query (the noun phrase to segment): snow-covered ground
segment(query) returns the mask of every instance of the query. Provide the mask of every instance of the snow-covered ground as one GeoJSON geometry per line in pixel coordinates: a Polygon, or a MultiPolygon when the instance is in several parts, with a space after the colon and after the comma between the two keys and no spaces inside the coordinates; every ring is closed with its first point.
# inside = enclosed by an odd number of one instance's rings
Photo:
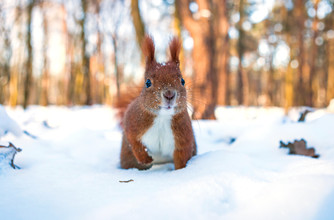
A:
{"type": "Polygon", "coordinates": [[[321,109],[307,115],[306,122],[298,124],[298,110],[292,111],[289,117],[285,117],[282,108],[217,108],[218,121],[194,121],[193,125],[198,146],[198,155],[190,161],[185,169],[175,171],[172,164],[156,166],[146,171],[119,169],[119,159],[121,131],[114,116],[115,110],[102,106],[65,108],[67,107],[43,107],[33,106],[26,110],[5,108],[10,118],[4,115],[4,110],[1,106],[0,124],[4,130],[0,130],[0,144],[7,145],[9,141],[23,150],[16,155],[15,164],[22,168],[14,170],[10,166],[0,169],[0,219],[174,219],[328,219],[334,219],[334,114],[321,109]],[[305,138],[309,147],[315,147],[319,159],[300,156],[287,155],[287,149],[279,148],[279,140],[290,141],[305,138]],[[38,138],[25,135],[19,135],[25,130],[38,138]],[[127,184],[118,181],[134,180],[127,184]],[[9,119],[14,119],[18,125],[9,119]]]}

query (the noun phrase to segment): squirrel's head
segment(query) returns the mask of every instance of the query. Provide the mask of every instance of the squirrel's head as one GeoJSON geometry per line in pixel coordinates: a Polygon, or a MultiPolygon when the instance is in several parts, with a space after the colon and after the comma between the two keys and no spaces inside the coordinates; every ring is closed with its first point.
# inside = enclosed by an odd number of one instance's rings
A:
{"type": "Polygon", "coordinates": [[[182,77],[179,65],[179,55],[181,47],[181,43],[178,38],[174,37],[169,44],[170,60],[165,63],[157,63],[155,59],[155,48],[153,40],[150,36],[145,36],[145,38],[142,46],[143,52],[146,58],[145,80],[143,89],[141,95],[144,107],[155,114],[166,114],[171,115],[176,114],[186,109],[187,103],[185,81],[182,77]]]}

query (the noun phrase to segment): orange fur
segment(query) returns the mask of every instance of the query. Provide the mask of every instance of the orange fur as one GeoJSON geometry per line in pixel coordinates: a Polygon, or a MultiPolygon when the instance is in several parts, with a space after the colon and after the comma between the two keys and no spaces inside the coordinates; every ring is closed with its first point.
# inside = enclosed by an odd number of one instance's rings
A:
{"type": "Polygon", "coordinates": [[[128,107],[124,115],[123,124],[124,129],[121,153],[121,167],[125,169],[131,168],[144,169],[150,168],[154,162],[152,157],[147,153],[147,148],[141,141],[143,136],[152,126],[156,117],[162,109],[163,104],[170,99],[174,100],[173,109],[173,113],[171,121],[171,129],[174,140],[162,140],[169,143],[175,143],[173,157],[175,169],[185,168],[187,162],[192,156],[196,155],[196,145],[190,118],[187,111],[187,96],[185,87],[181,83],[182,76],[179,67],[179,60],[180,42],[176,37],[171,41],[170,46],[171,57],[170,61],[165,64],[157,63],[154,58],[154,52],[155,50],[153,41],[150,36],[146,36],[143,45],[143,51],[146,57],[145,81],[150,79],[153,85],[147,88],[144,86],[141,93],[128,107]],[[176,94],[174,99],[173,94],[176,94]]]}
{"type": "Polygon", "coordinates": [[[170,47],[169,47],[170,49],[171,61],[173,61],[178,64],[179,64],[179,55],[181,48],[181,43],[179,39],[175,37],[174,37],[170,43],[170,47]]]}
{"type": "Polygon", "coordinates": [[[129,105],[134,99],[140,95],[142,88],[135,85],[131,88],[129,88],[125,91],[121,93],[121,97],[115,101],[114,107],[117,109],[117,113],[116,116],[119,120],[120,121],[120,125],[123,129],[123,120],[126,110],[129,105]]]}
{"type": "Polygon", "coordinates": [[[153,41],[151,37],[152,36],[146,35],[143,41],[142,49],[143,53],[144,54],[146,58],[146,62],[149,63],[154,62],[155,60],[154,55],[155,57],[155,46],[153,41]]]}

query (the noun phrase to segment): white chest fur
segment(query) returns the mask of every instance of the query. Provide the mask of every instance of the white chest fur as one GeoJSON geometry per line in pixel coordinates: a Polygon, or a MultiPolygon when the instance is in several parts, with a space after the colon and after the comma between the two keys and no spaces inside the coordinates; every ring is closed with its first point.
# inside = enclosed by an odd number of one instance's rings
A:
{"type": "Polygon", "coordinates": [[[172,114],[159,114],[154,120],[152,127],[148,129],[146,133],[142,137],[141,142],[147,147],[149,155],[153,157],[153,163],[164,163],[173,161],[173,154],[175,146],[174,136],[171,128],[171,124],[172,114]]]}

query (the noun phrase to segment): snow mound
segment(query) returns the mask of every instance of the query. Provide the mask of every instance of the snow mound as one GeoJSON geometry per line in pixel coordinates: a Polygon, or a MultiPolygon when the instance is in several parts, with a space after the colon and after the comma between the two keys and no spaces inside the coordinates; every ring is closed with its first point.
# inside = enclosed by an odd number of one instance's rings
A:
{"type": "Polygon", "coordinates": [[[34,139],[26,136],[16,137],[9,135],[4,136],[1,141],[9,141],[24,150],[16,156],[16,163],[21,169],[0,172],[0,207],[1,219],[160,219],[305,219],[334,219],[334,143],[333,139],[334,123],[334,115],[322,110],[309,113],[304,123],[299,123],[293,120],[287,120],[282,108],[235,108],[229,107],[217,109],[217,121],[193,121],[193,125],[199,153],[189,161],[185,169],[174,170],[173,164],[157,165],[146,171],[139,171],[135,169],[125,170],[119,168],[119,157],[122,133],[114,116],[116,112],[110,108],[101,106],[68,108],[62,107],[42,107],[34,106],[23,112],[18,109],[10,110],[24,127],[40,138],[34,139]],[[279,141],[289,142],[302,138],[306,139],[308,146],[313,146],[320,155],[318,159],[303,156],[287,155],[288,151],[279,147],[279,141]],[[49,122],[55,126],[44,126],[44,121],[49,122]]]}
{"type": "Polygon", "coordinates": [[[332,99],[329,104],[327,108],[328,111],[334,113],[334,99],[332,99]]]}
{"type": "Polygon", "coordinates": [[[16,136],[21,136],[23,132],[22,131],[20,127],[17,123],[17,122],[12,119],[7,113],[5,109],[1,104],[0,107],[0,137],[5,135],[6,133],[10,132],[14,134],[16,136]]]}

